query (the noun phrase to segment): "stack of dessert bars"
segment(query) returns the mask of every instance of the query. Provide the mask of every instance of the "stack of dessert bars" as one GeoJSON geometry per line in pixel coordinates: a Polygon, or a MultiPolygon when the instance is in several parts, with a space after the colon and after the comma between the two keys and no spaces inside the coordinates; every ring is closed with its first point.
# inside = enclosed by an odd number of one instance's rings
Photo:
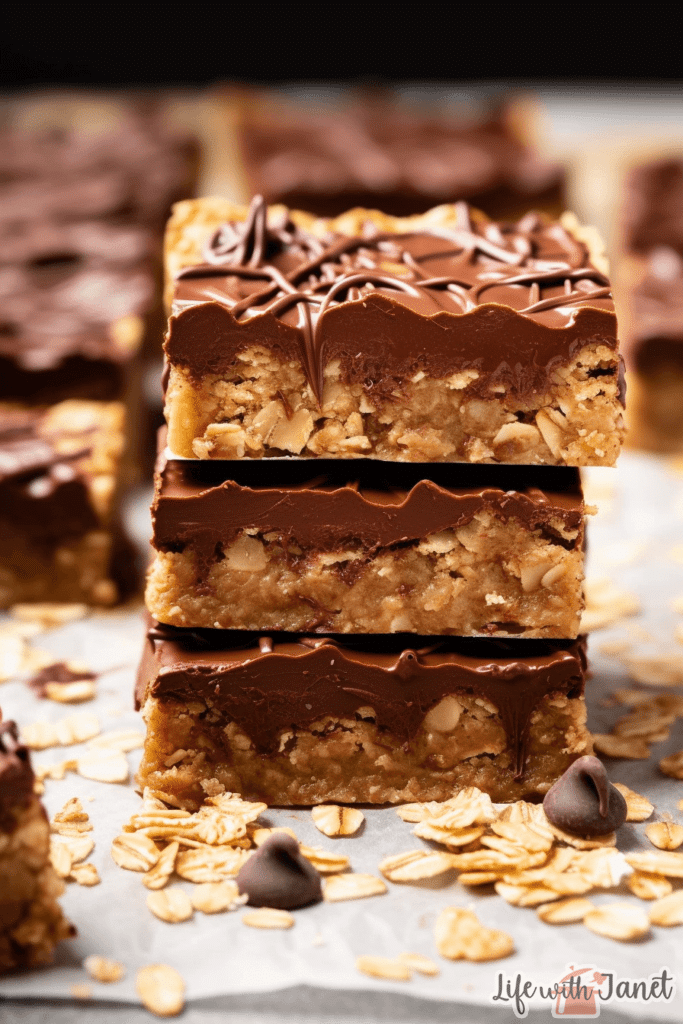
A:
{"type": "Polygon", "coordinates": [[[623,404],[615,318],[605,262],[593,233],[568,214],[554,222],[537,213],[497,224],[462,202],[403,219],[357,208],[330,221],[255,199],[247,210],[216,198],[177,204],[167,232],[167,266],[172,306],[166,342],[165,407],[168,430],[160,444],[153,509],[153,558],[145,600],[151,617],[138,679],[137,698],[148,727],[139,781],[170,804],[189,809],[223,789],[274,804],[442,800],[473,784],[500,801],[539,798],[575,758],[592,751],[584,704],[585,644],[579,633],[583,603],[584,509],[578,466],[615,464],[623,435],[623,404]]]}

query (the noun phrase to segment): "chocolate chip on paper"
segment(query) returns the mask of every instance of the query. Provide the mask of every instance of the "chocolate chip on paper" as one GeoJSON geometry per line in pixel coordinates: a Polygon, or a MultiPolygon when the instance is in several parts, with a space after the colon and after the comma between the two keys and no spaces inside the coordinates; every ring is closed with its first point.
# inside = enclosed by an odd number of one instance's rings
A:
{"type": "Polygon", "coordinates": [[[272,834],[248,859],[237,874],[236,880],[240,893],[248,895],[248,903],[252,906],[288,910],[322,900],[321,876],[301,852],[298,842],[285,832],[272,834]]]}
{"type": "Polygon", "coordinates": [[[622,825],[627,818],[627,805],[624,796],[610,783],[604,766],[600,760],[591,756],[585,756],[576,760],[546,794],[543,805],[548,820],[564,831],[583,836],[597,836],[609,834],[622,825]]]}

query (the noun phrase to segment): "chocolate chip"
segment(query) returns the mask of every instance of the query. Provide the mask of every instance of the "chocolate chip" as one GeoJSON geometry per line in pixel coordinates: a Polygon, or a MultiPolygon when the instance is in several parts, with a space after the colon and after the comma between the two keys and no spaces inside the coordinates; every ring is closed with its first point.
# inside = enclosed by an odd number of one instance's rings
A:
{"type": "Polygon", "coordinates": [[[577,835],[589,837],[607,834],[621,826],[626,819],[627,809],[625,798],[609,781],[604,765],[597,757],[583,756],[575,761],[551,788],[544,798],[543,805],[548,820],[558,828],[577,835]]]}
{"type": "Polygon", "coordinates": [[[305,857],[300,853],[298,841],[286,833],[273,833],[246,862],[239,872],[236,879],[240,893],[248,895],[248,902],[251,906],[281,909],[294,909],[323,899],[320,875],[305,857]]]}

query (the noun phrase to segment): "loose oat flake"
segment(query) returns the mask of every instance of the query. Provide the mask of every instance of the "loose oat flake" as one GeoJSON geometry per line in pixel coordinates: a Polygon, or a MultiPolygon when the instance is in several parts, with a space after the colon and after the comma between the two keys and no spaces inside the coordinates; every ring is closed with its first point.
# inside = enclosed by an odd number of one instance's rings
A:
{"type": "Polygon", "coordinates": [[[627,886],[632,893],[639,898],[645,900],[654,900],[659,899],[669,894],[672,890],[672,883],[666,878],[660,875],[639,871],[633,871],[625,880],[627,886]]]}
{"type": "Polygon", "coordinates": [[[96,955],[87,956],[83,963],[85,969],[93,979],[102,983],[111,983],[119,981],[125,976],[125,970],[124,965],[115,960],[96,955]]]}
{"type": "Polygon", "coordinates": [[[580,897],[566,899],[539,906],[536,912],[539,918],[547,924],[565,924],[582,922],[589,911],[594,910],[594,905],[590,900],[580,897]]]}
{"type": "Polygon", "coordinates": [[[142,876],[143,885],[150,890],[157,890],[163,888],[167,883],[174,870],[176,858],[179,848],[179,844],[176,842],[170,844],[162,851],[160,856],[155,865],[142,876]]]}
{"type": "Polygon", "coordinates": [[[348,836],[356,833],[365,820],[362,812],[355,808],[332,805],[320,805],[312,808],[311,814],[315,825],[322,833],[330,837],[348,836]]]}
{"type": "Polygon", "coordinates": [[[294,925],[295,919],[292,914],[285,910],[270,908],[259,908],[248,912],[242,916],[242,922],[251,927],[265,929],[289,929],[294,925]]]}
{"type": "Polygon", "coordinates": [[[484,927],[472,911],[459,907],[447,907],[440,913],[435,926],[435,940],[438,952],[447,959],[455,960],[462,959],[473,961],[486,961],[500,959],[511,955],[514,950],[514,942],[511,936],[504,932],[484,927]]]}
{"type": "Polygon", "coordinates": [[[113,839],[111,851],[112,856],[117,865],[128,870],[143,872],[149,871],[157,862],[161,855],[154,842],[145,835],[137,833],[128,834],[124,833],[113,839]]]}
{"type": "Polygon", "coordinates": [[[193,915],[193,907],[189,897],[185,891],[176,885],[163,889],[149,892],[146,900],[148,908],[155,916],[167,923],[179,923],[190,919],[193,915]]]}
{"type": "Polygon", "coordinates": [[[672,878],[683,878],[683,853],[664,851],[641,851],[624,855],[627,863],[636,870],[657,874],[672,878]]]}
{"type": "Polygon", "coordinates": [[[650,750],[646,741],[638,738],[625,737],[609,734],[593,734],[593,738],[595,750],[609,757],[636,760],[649,760],[650,750]]]}
{"type": "Polygon", "coordinates": [[[179,853],[176,858],[175,869],[177,874],[184,879],[197,883],[214,882],[222,881],[227,878],[236,876],[248,856],[248,851],[226,847],[213,848],[206,846],[199,849],[192,849],[179,853]]]}
{"type": "Polygon", "coordinates": [[[381,956],[364,955],[356,957],[356,968],[362,973],[368,976],[387,980],[402,981],[410,980],[411,972],[409,965],[397,958],[392,958],[381,956]]]}
{"type": "Polygon", "coordinates": [[[70,874],[70,878],[74,879],[80,886],[91,887],[100,883],[101,879],[94,864],[87,862],[85,863],[72,865],[70,874]]]}
{"type": "Polygon", "coordinates": [[[144,967],[138,971],[136,981],[136,990],[145,1008],[155,1015],[162,1017],[170,1017],[180,1014],[184,1006],[184,996],[185,984],[181,975],[173,968],[164,964],[156,964],[144,967]]]}
{"type": "Polygon", "coordinates": [[[683,826],[672,821],[665,820],[652,823],[645,828],[645,833],[650,842],[659,849],[664,850],[675,850],[683,844],[683,826]]]}
{"type": "Polygon", "coordinates": [[[320,874],[336,874],[342,872],[349,866],[350,857],[339,854],[329,852],[317,847],[309,847],[304,845],[300,845],[300,852],[316,869],[320,874]]]}
{"type": "Polygon", "coordinates": [[[649,918],[651,923],[660,926],[666,927],[675,926],[683,924],[683,889],[680,889],[659,899],[650,907],[649,918]]]}
{"type": "Polygon", "coordinates": [[[386,878],[393,882],[406,882],[415,881],[432,877],[442,874],[452,869],[452,855],[438,851],[422,849],[391,856],[380,862],[379,869],[386,878]]]}
{"type": "Polygon", "coordinates": [[[397,959],[410,968],[410,970],[426,976],[436,976],[440,974],[440,969],[436,963],[428,957],[420,953],[404,952],[398,955],[397,959]]]}
{"type": "Polygon", "coordinates": [[[25,725],[21,731],[22,742],[31,749],[40,750],[58,746],[68,746],[81,743],[94,737],[101,731],[98,717],[91,712],[81,712],[54,722],[41,722],[25,725]]]}
{"type": "Polygon", "coordinates": [[[659,762],[659,768],[664,774],[670,777],[683,780],[683,750],[662,758],[659,762]]]}
{"type": "Polygon", "coordinates": [[[235,909],[246,902],[246,895],[240,895],[237,885],[234,881],[227,880],[216,883],[202,883],[193,887],[190,897],[194,909],[206,914],[212,914],[235,909]]]}
{"type": "Polygon", "coordinates": [[[630,941],[644,937],[650,931],[650,923],[647,915],[644,910],[629,903],[617,902],[597,907],[587,913],[583,920],[584,925],[596,934],[619,941],[630,941]]]}
{"type": "Polygon", "coordinates": [[[329,875],[324,882],[323,892],[324,900],[328,902],[333,902],[367,897],[382,894],[387,891],[387,886],[382,880],[370,874],[354,873],[329,875]]]}
{"type": "Polygon", "coordinates": [[[618,782],[613,784],[624,797],[627,805],[627,822],[638,822],[643,821],[650,817],[654,810],[652,803],[645,797],[632,790],[624,784],[618,782]]]}

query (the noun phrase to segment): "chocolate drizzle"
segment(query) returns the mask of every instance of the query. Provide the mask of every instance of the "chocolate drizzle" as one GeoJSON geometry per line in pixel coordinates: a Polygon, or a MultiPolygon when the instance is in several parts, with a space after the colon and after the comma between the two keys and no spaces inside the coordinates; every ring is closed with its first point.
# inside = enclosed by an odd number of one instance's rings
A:
{"type": "Polygon", "coordinates": [[[526,759],[530,716],[543,697],[556,692],[575,698],[583,693],[585,666],[585,641],[490,641],[410,636],[344,637],[308,637],[295,634],[272,636],[264,651],[253,633],[218,630],[184,630],[154,623],[147,640],[135,690],[139,705],[148,697],[185,701],[201,699],[224,720],[234,720],[245,731],[261,754],[274,755],[282,732],[298,726],[305,727],[327,716],[353,719],[360,708],[372,707],[378,727],[403,744],[411,744],[429,710],[448,694],[466,694],[488,700],[499,709],[515,774],[520,779],[526,759]]]}
{"type": "Polygon", "coordinates": [[[12,721],[0,721],[0,830],[8,832],[16,823],[12,812],[15,808],[27,805],[33,795],[34,775],[30,762],[29,750],[20,742],[16,724],[12,721]]]}
{"type": "Polygon", "coordinates": [[[262,198],[254,198],[246,221],[227,224],[214,233],[205,251],[206,263],[182,269],[177,279],[174,311],[166,347],[170,359],[200,373],[226,367],[238,348],[258,343],[298,356],[317,399],[321,399],[324,367],[329,360],[340,357],[347,375],[367,383],[384,363],[384,375],[402,376],[417,365],[439,362],[443,373],[473,365],[484,368],[523,359],[518,350],[499,351],[510,339],[493,338],[486,310],[513,315],[515,334],[529,333],[531,364],[544,360],[530,379],[537,379],[552,361],[567,357],[562,343],[573,340],[547,328],[565,328],[571,334],[583,319],[583,339],[596,338],[615,348],[612,296],[607,278],[590,261],[587,247],[563,227],[530,213],[515,224],[489,222],[472,212],[465,203],[457,203],[454,221],[438,223],[426,215],[421,228],[405,233],[381,232],[370,214],[360,235],[352,236],[329,232],[324,236],[302,228],[286,216],[269,215],[262,198]],[[442,328],[424,339],[414,335],[425,318],[442,328]],[[474,351],[464,321],[474,315],[480,328],[474,351]],[[349,353],[350,339],[361,330],[363,339],[356,356],[349,353]],[[196,307],[210,302],[230,313],[228,318],[206,306],[202,314],[196,307]],[[210,352],[206,347],[207,334],[217,339],[210,352]]]}

